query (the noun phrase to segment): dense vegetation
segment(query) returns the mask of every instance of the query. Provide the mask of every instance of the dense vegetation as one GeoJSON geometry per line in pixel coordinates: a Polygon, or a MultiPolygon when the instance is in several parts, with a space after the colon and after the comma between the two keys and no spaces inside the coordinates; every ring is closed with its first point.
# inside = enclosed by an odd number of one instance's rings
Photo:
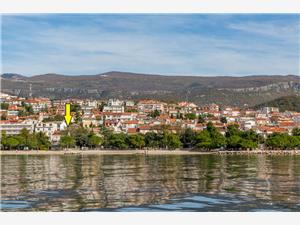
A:
{"type": "Polygon", "coordinates": [[[0,105],[0,109],[4,110],[8,110],[9,106],[9,104],[7,103],[2,102],[0,105]]]}
{"type": "Polygon", "coordinates": [[[51,144],[48,137],[42,132],[34,133],[33,134],[29,133],[29,131],[24,128],[24,129],[21,130],[20,134],[12,136],[7,136],[5,131],[2,131],[1,136],[1,149],[5,149],[9,150],[14,149],[27,149],[42,150],[46,150],[50,148],[51,144]]]}
{"type": "Polygon", "coordinates": [[[60,147],[65,148],[71,148],[76,146],[80,148],[84,147],[93,148],[100,146],[103,142],[103,138],[98,135],[97,135],[93,132],[86,129],[82,127],[72,127],[67,130],[63,134],[60,139],[60,147]]]}
{"type": "MultiPolygon", "coordinates": [[[[229,125],[224,136],[214,127],[212,123],[208,123],[206,129],[200,132],[196,132],[189,128],[181,131],[178,135],[165,130],[159,133],[149,132],[145,134],[136,134],[130,135],[123,133],[114,133],[103,126],[99,135],[90,130],[79,126],[69,127],[62,135],[59,144],[61,148],[88,148],[93,149],[101,146],[108,149],[167,149],[190,148],[197,150],[201,150],[208,151],[216,149],[223,150],[248,150],[257,149],[260,144],[264,144],[266,149],[300,149],[300,128],[294,128],[292,135],[277,133],[270,135],[265,139],[252,130],[244,131],[239,130],[236,125],[229,125]]],[[[19,135],[11,136],[7,136],[5,132],[2,132],[1,144],[2,148],[7,150],[16,149],[49,149],[51,146],[49,139],[45,134],[40,132],[31,134],[24,128],[19,135]]]]}
{"type": "Polygon", "coordinates": [[[18,114],[18,116],[29,116],[34,114],[34,112],[32,106],[23,102],[22,103],[23,110],[20,110],[18,114]]]}
{"type": "Polygon", "coordinates": [[[292,135],[289,135],[285,133],[280,134],[276,133],[269,136],[266,140],[266,146],[270,149],[295,149],[300,148],[300,128],[295,128],[292,133],[292,135]]]}
{"type": "Polygon", "coordinates": [[[291,111],[295,111],[300,112],[300,96],[287,96],[279,98],[278,98],[274,100],[255,106],[256,109],[259,109],[265,106],[276,107],[278,107],[280,111],[287,111],[285,110],[291,111]]]}

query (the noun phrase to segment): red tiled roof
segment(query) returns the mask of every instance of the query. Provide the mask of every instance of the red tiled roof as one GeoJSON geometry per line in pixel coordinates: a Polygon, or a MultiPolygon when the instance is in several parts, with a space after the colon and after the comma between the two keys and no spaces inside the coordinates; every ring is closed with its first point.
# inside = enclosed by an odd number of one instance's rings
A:
{"type": "Polygon", "coordinates": [[[143,125],[139,126],[139,129],[142,130],[150,130],[151,128],[151,126],[147,125],[143,125]]]}
{"type": "Polygon", "coordinates": [[[141,100],[137,103],[140,104],[161,104],[163,103],[158,101],[152,100],[141,100]]]}
{"type": "Polygon", "coordinates": [[[126,120],[128,121],[124,121],[121,123],[126,124],[137,124],[140,122],[137,120],[126,120]]]}
{"type": "Polygon", "coordinates": [[[16,120],[0,120],[0,123],[4,124],[13,123],[17,123],[20,121],[16,120]]]}
{"type": "Polygon", "coordinates": [[[137,133],[137,128],[128,128],[127,133],[131,134],[136,133],[137,133]]]}
{"type": "Polygon", "coordinates": [[[279,124],[279,126],[282,126],[280,127],[285,126],[297,126],[295,125],[297,124],[292,121],[280,121],[279,124]]]}
{"type": "Polygon", "coordinates": [[[278,133],[287,132],[287,129],[279,127],[262,126],[261,126],[257,127],[258,130],[265,132],[274,132],[278,133]]]}

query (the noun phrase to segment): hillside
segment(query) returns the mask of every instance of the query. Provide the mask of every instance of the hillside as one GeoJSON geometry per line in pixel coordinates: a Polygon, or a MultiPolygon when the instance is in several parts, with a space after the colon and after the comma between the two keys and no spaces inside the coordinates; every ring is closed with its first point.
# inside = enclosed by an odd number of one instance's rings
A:
{"type": "Polygon", "coordinates": [[[257,109],[261,108],[265,106],[278,107],[280,111],[284,111],[286,110],[291,111],[295,111],[300,112],[300,96],[283,96],[285,97],[278,98],[274,100],[264,103],[260,104],[254,107],[257,109]]]}
{"type": "Polygon", "coordinates": [[[3,92],[27,97],[29,94],[29,86],[32,85],[32,90],[33,96],[43,96],[53,98],[92,98],[103,99],[113,97],[125,99],[132,99],[153,98],[166,101],[179,101],[183,100],[192,101],[198,104],[204,104],[214,102],[221,105],[233,105],[242,106],[245,104],[252,106],[284,96],[295,95],[300,95],[300,77],[295,75],[281,76],[262,76],[247,76],[241,77],[221,76],[215,77],[193,76],[170,76],[115,72],[114,71],[96,75],[89,75],[71,76],[55,74],[47,74],[28,77],[20,75],[9,75],[5,74],[1,76],[1,88],[3,92]]]}

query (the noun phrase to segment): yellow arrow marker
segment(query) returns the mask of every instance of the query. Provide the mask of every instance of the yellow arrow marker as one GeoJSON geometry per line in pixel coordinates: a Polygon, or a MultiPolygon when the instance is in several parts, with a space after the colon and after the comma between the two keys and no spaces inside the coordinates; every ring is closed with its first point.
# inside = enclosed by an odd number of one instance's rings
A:
{"type": "Polygon", "coordinates": [[[69,125],[71,121],[72,117],[70,113],[70,103],[66,103],[65,108],[65,121],[67,125],[69,125]]]}

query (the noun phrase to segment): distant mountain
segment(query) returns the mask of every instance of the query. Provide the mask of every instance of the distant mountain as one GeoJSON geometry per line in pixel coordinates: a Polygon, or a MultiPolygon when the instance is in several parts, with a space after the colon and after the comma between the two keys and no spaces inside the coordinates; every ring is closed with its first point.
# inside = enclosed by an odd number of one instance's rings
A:
{"type": "Polygon", "coordinates": [[[239,77],[227,76],[208,77],[200,76],[171,76],[142,74],[112,71],[106,73],[94,75],[88,75],[70,76],[55,74],[48,74],[26,77],[21,75],[13,76],[1,75],[1,85],[2,91],[8,93],[27,97],[29,94],[29,84],[32,84],[32,88],[33,96],[43,96],[53,98],[82,98],[105,99],[113,97],[124,99],[147,99],[152,98],[167,101],[192,101],[198,104],[204,104],[214,102],[221,105],[243,106],[245,104],[252,106],[284,96],[293,95],[300,95],[300,77],[293,75],[282,76],[276,75],[260,75],[239,77]]]}
{"type": "Polygon", "coordinates": [[[284,96],[265,103],[260,104],[254,107],[257,109],[259,109],[265,106],[276,107],[278,107],[280,111],[284,111],[286,110],[291,111],[295,111],[300,112],[300,96],[284,96]]]}
{"type": "Polygon", "coordinates": [[[14,73],[5,73],[1,75],[1,78],[15,80],[19,80],[17,79],[21,80],[26,79],[26,77],[22,75],[14,73]]]}

